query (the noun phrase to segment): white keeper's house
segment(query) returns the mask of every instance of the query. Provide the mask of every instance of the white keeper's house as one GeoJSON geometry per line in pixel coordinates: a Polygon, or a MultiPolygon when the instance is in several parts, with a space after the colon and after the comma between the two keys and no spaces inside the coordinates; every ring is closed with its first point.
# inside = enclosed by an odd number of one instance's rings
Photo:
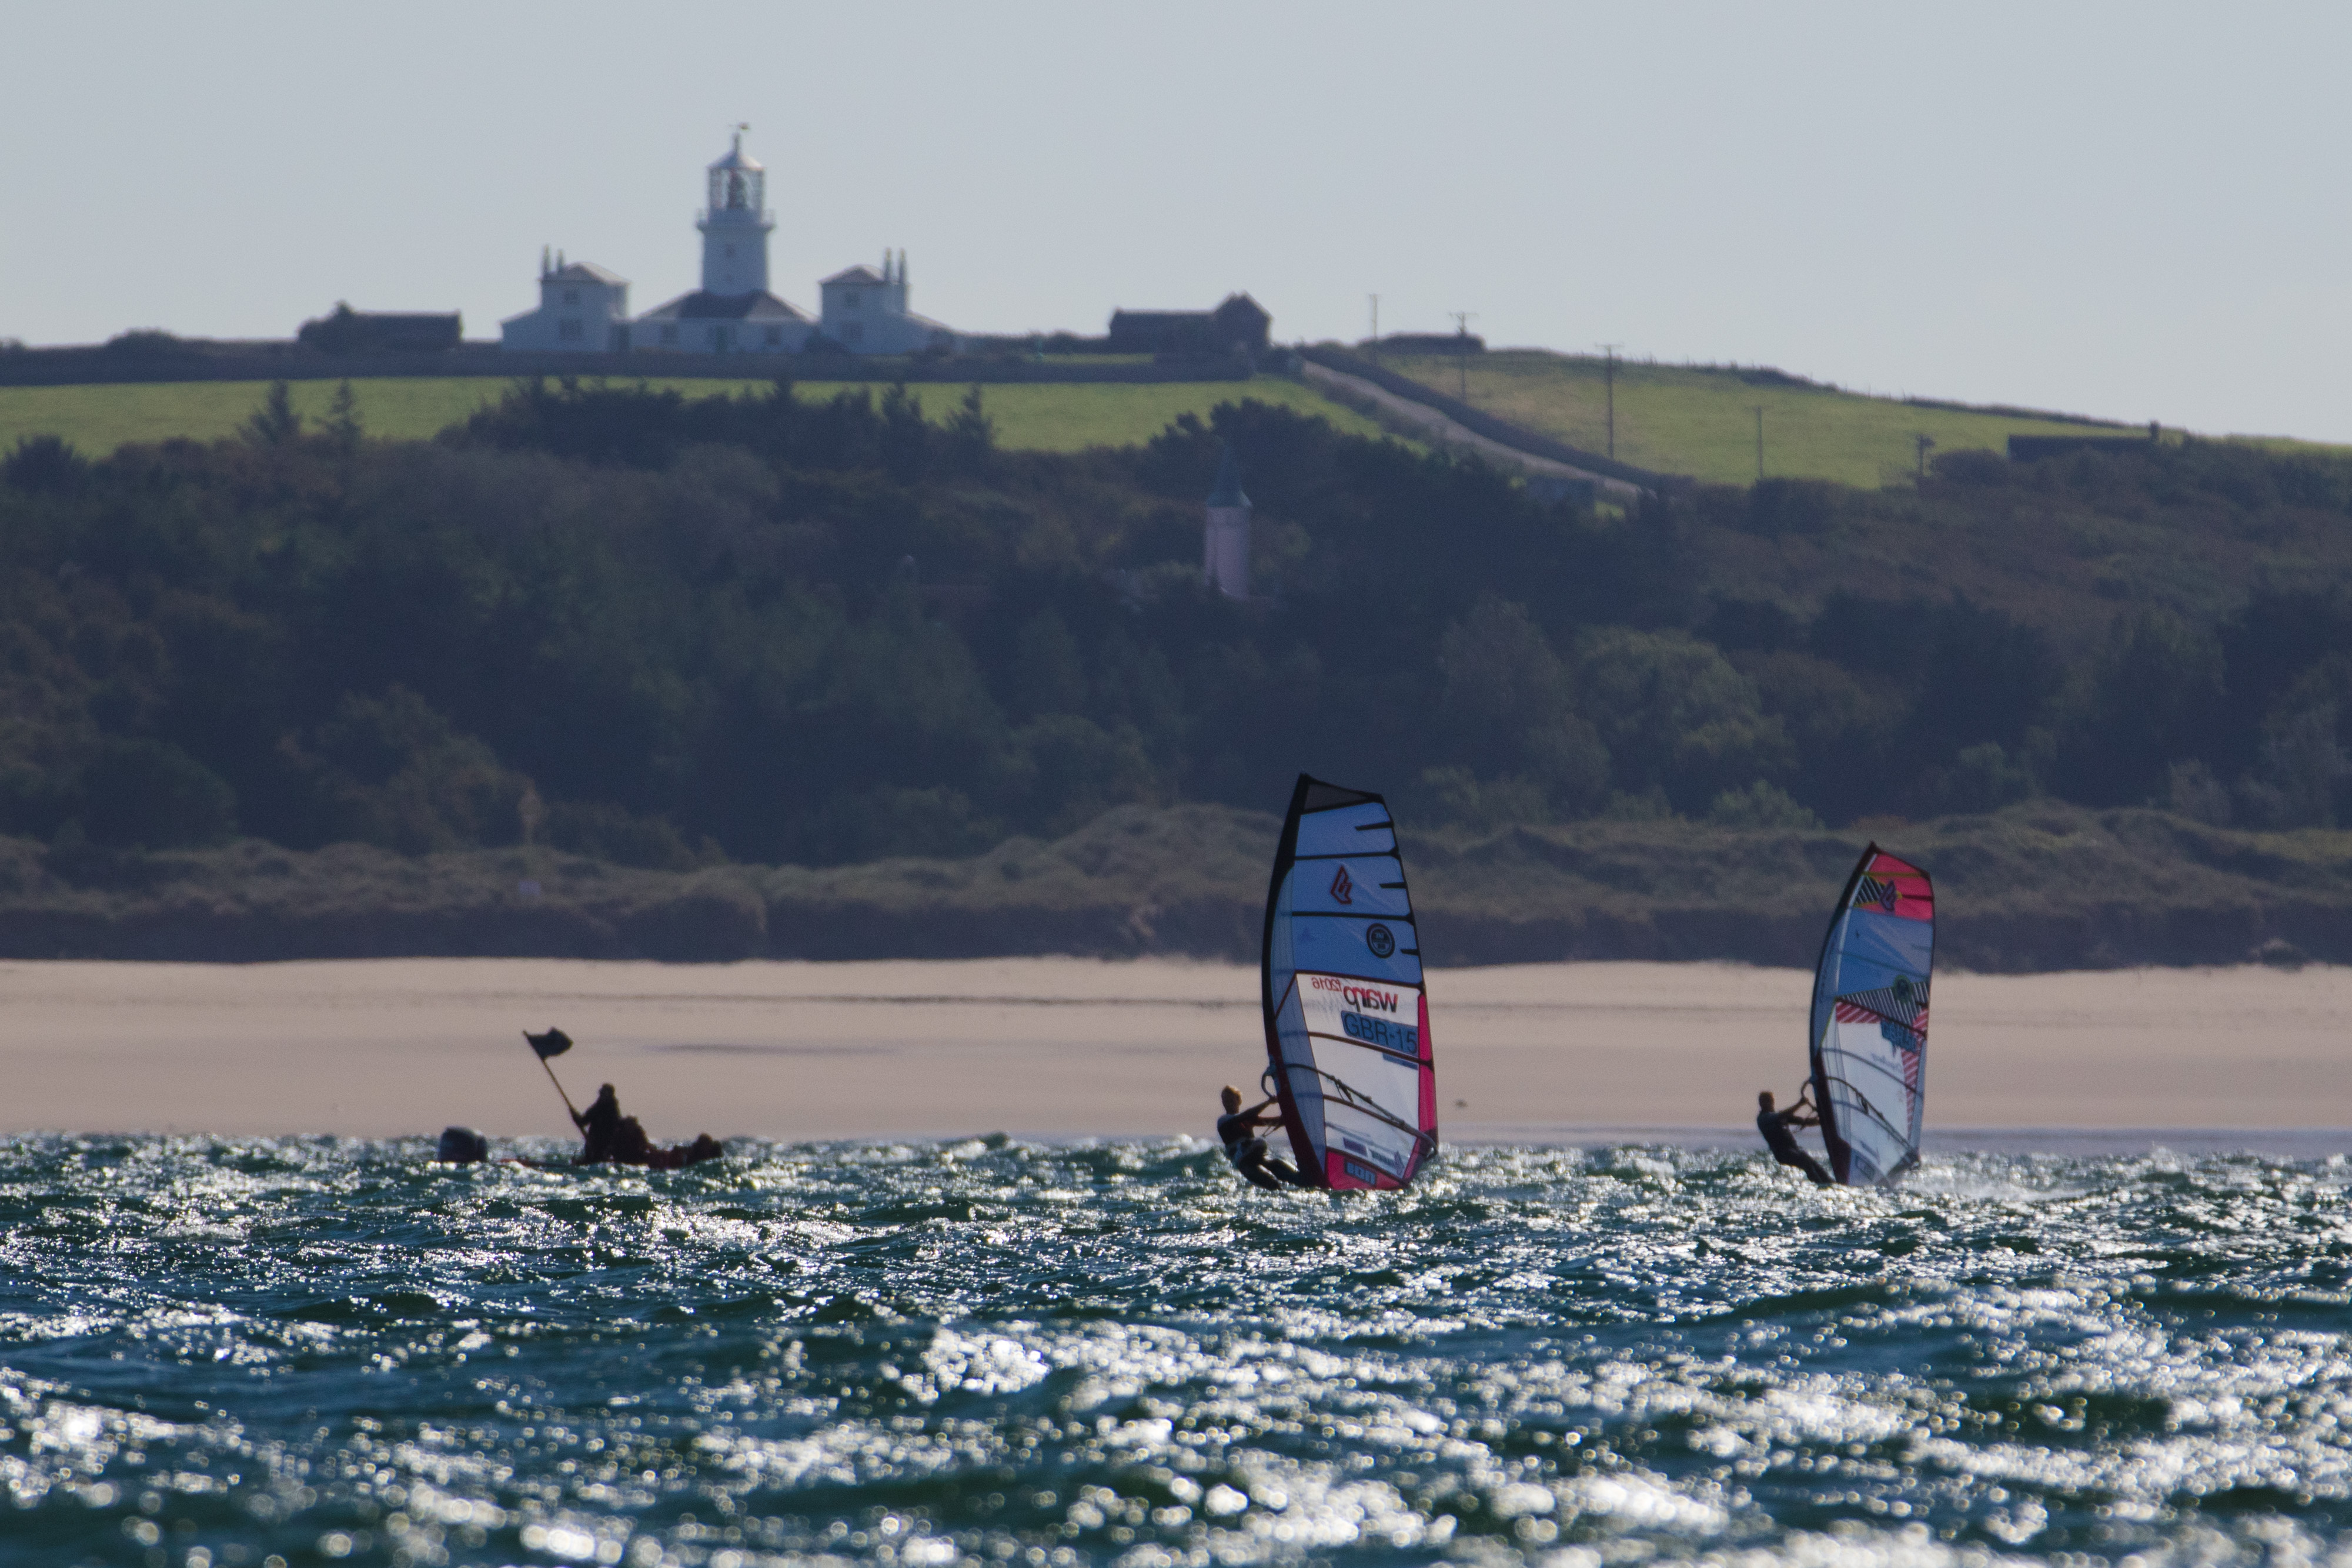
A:
{"type": "Polygon", "coordinates": [[[540,278],[541,302],[539,309],[505,319],[501,324],[502,347],[509,350],[536,351],[568,350],[607,352],[627,348],[630,339],[626,279],[591,263],[568,263],[543,251],[540,278]]]}
{"type": "Polygon", "coordinates": [[[697,220],[702,239],[701,287],[628,320],[625,280],[589,263],[542,265],[541,308],[502,322],[502,346],[508,350],[772,354],[799,352],[822,330],[825,347],[859,354],[905,354],[936,347],[953,350],[959,340],[952,329],[908,310],[905,254],[886,252],[882,273],[856,266],[821,283],[821,321],[770,291],[767,242],[776,218],[765,204],[765,169],[743,152],[740,129],[729,152],[708,168],[707,205],[697,220]]]}
{"type": "Polygon", "coordinates": [[[821,282],[821,329],[828,340],[855,354],[910,354],[935,347],[953,350],[958,335],[942,323],[912,312],[908,307],[907,265],[904,252],[885,252],[881,274],[860,264],[821,282]]]}

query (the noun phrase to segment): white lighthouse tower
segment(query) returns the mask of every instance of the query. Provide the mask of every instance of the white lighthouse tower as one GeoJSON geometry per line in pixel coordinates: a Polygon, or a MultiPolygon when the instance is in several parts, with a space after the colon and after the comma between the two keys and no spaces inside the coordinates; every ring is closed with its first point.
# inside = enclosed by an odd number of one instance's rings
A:
{"type": "Polygon", "coordinates": [[[804,312],[770,293],[767,241],[775,221],[764,204],[764,169],[741,149],[743,127],[737,127],[730,152],[708,167],[708,204],[696,221],[702,238],[701,287],[639,317],[630,331],[632,347],[640,351],[701,353],[794,353],[802,349],[815,327],[804,312]]]}
{"type": "Polygon", "coordinates": [[[1251,519],[1252,504],[1242,489],[1238,464],[1229,444],[1224,448],[1214,485],[1205,503],[1204,551],[1204,583],[1229,599],[1246,601],[1249,597],[1251,519]]]}
{"type": "Polygon", "coordinates": [[[708,206],[697,223],[703,236],[702,290],[709,295],[734,297],[765,293],[769,287],[767,237],[774,226],[774,216],[764,205],[764,167],[742,152],[742,127],[736,130],[730,152],[709,166],[708,206]]]}

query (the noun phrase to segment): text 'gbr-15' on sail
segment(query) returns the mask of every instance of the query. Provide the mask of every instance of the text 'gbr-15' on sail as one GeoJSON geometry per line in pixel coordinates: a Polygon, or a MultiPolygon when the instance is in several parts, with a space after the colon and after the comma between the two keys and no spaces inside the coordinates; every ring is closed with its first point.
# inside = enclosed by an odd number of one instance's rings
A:
{"type": "Polygon", "coordinates": [[[1336,1189],[1398,1188],[1409,1184],[1437,1146],[1436,1094],[1420,946],[1391,819],[1381,796],[1328,784],[1302,774],[1296,787],[1273,866],[1262,952],[1262,997],[1271,1078],[1301,1175],[1336,1189]]]}
{"type": "Polygon", "coordinates": [[[1872,845],[1866,849],[1850,878],[1826,936],[1816,976],[1810,1023],[1811,1082],[1832,1171],[1839,1182],[1851,1186],[1889,1185],[1917,1163],[1923,1128],[1924,1073],[1934,941],[1934,903],[1931,881],[1927,873],[1872,845]]]}

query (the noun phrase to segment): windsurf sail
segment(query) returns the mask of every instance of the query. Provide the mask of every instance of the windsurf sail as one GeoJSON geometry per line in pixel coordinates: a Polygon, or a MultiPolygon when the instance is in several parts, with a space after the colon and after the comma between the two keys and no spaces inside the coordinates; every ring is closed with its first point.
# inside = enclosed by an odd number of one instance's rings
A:
{"type": "Polygon", "coordinates": [[[1319,1185],[1341,1189],[1404,1187],[1437,1149],[1436,1096],[1427,1003],[1412,908],[1389,811],[1381,795],[1345,789],[1300,775],[1294,792],[1273,867],[1262,951],[1262,998],[1271,1079],[1300,1172],[1319,1185]]]}
{"type": "Polygon", "coordinates": [[[1811,1017],[1811,1078],[1832,1173],[1841,1183],[1856,1186],[1891,1184],[1917,1163],[1923,1127],[1924,1058],[1927,1034],[1934,929],[1933,891],[1928,874],[1872,844],[1864,852],[1840,899],[1818,966],[1811,1017]]]}

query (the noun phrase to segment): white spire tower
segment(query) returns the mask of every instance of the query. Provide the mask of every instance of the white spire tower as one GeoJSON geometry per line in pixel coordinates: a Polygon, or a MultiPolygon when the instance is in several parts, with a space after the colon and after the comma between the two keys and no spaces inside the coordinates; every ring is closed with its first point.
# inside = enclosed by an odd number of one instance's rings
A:
{"type": "Polygon", "coordinates": [[[708,206],[697,224],[703,235],[702,289],[718,296],[740,296],[765,292],[768,287],[767,238],[774,225],[773,214],[764,206],[764,169],[743,152],[740,145],[747,124],[736,127],[730,152],[709,166],[708,206]]]}
{"type": "Polygon", "coordinates": [[[1245,601],[1250,598],[1251,503],[1242,488],[1239,465],[1230,444],[1223,448],[1214,485],[1205,503],[1204,553],[1204,583],[1229,599],[1245,601]]]}

